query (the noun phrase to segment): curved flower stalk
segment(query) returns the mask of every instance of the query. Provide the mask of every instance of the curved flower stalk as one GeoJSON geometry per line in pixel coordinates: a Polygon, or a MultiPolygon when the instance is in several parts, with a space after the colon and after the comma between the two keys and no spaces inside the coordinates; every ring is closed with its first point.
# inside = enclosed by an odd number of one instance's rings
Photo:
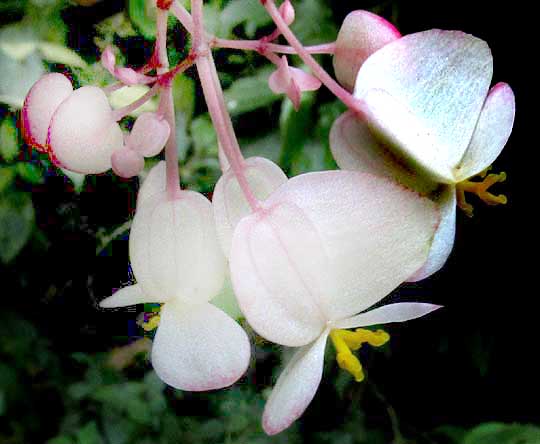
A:
{"type": "Polygon", "coordinates": [[[511,88],[502,82],[489,89],[492,76],[492,56],[486,43],[470,35],[454,31],[431,30],[405,36],[385,46],[371,55],[359,69],[354,95],[365,103],[366,113],[360,120],[350,111],[335,121],[330,137],[331,149],[340,168],[365,171],[392,177],[406,185],[425,193],[432,192],[432,196],[440,205],[443,218],[436,236],[427,264],[410,279],[417,280],[427,277],[441,268],[452,249],[455,231],[456,203],[470,215],[473,208],[465,201],[464,192],[473,192],[488,204],[505,204],[505,196],[495,196],[488,191],[489,186],[504,180],[505,174],[487,176],[483,182],[473,182],[470,178],[484,173],[499,155],[509,138],[514,121],[515,101],[511,88]]]}
{"type": "Polygon", "coordinates": [[[162,380],[175,388],[192,391],[212,390],[229,386],[241,377],[249,365],[250,347],[246,333],[234,320],[210,302],[222,290],[226,272],[226,262],[216,235],[210,202],[198,192],[180,191],[175,198],[170,198],[165,189],[165,163],[159,163],[141,189],[130,235],[130,254],[131,264],[137,283],[122,289],[100,303],[105,308],[126,306],[146,302],[163,302],[159,322],[152,349],[152,365],[162,380]]]}
{"type": "Polygon", "coordinates": [[[424,263],[438,222],[438,212],[432,202],[386,179],[359,172],[332,171],[306,174],[292,178],[279,188],[254,212],[240,221],[233,235],[230,257],[231,277],[241,310],[256,332],[270,341],[299,349],[280,377],[265,407],[263,426],[268,434],[279,433],[299,417],[313,398],[321,378],[325,343],[330,334],[338,352],[338,363],[361,380],[361,364],[350,351],[365,341],[378,345],[387,340],[384,334],[364,332],[341,332],[345,329],[411,319],[427,314],[439,307],[428,304],[394,304],[356,315],[377,303],[406,279],[424,263]]]}

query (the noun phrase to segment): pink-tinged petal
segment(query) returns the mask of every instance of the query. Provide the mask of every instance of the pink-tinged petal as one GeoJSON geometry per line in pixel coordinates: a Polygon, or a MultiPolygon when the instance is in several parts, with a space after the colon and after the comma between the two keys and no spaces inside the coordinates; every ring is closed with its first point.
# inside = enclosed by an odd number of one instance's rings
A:
{"type": "Polygon", "coordinates": [[[515,114],[515,99],[514,94],[510,86],[505,83],[497,83],[490,91],[483,108],[469,146],[461,162],[456,171],[457,180],[464,180],[473,176],[484,170],[492,164],[498,156],[506,144],[511,133],[513,126],[515,114]]]}
{"type": "Polygon", "coordinates": [[[320,303],[330,283],[321,272],[328,268],[328,261],[324,253],[318,232],[302,210],[295,205],[284,200],[270,205],[265,205],[265,209],[245,217],[238,223],[233,236],[230,257],[231,280],[242,312],[255,331],[269,341],[288,346],[300,346],[309,344],[323,332],[327,320],[320,303]]]}
{"type": "Polygon", "coordinates": [[[115,174],[123,178],[130,178],[135,176],[143,170],[144,166],[144,158],[138,153],[127,147],[123,147],[114,151],[111,158],[112,168],[115,174]]]}
{"type": "Polygon", "coordinates": [[[321,81],[311,74],[306,72],[301,69],[293,67],[289,67],[291,74],[292,78],[300,90],[301,91],[314,91],[319,89],[322,85],[321,81]]]}
{"type": "Polygon", "coordinates": [[[347,111],[334,122],[330,134],[330,147],[335,160],[341,169],[365,172],[391,178],[408,187],[423,192],[429,192],[436,188],[437,184],[428,180],[423,180],[419,173],[413,171],[401,160],[388,150],[374,135],[366,123],[358,119],[352,111],[347,111]]]}
{"type": "Polygon", "coordinates": [[[290,83],[292,78],[288,63],[286,56],[282,56],[276,70],[270,75],[268,80],[270,89],[277,94],[281,94],[287,92],[290,83]]]}
{"type": "Polygon", "coordinates": [[[143,291],[141,285],[135,284],[117,290],[112,296],[106,298],[100,302],[99,306],[103,308],[114,308],[125,307],[145,303],[158,303],[165,302],[162,300],[149,298],[143,291]]]}
{"type": "Polygon", "coordinates": [[[141,187],[140,187],[137,199],[137,208],[153,197],[164,193],[166,189],[166,161],[161,161],[153,167],[145,178],[141,187]]]}
{"type": "Polygon", "coordinates": [[[392,24],[383,18],[370,12],[362,10],[349,12],[340,29],[336,43],[336,47],[333,60],[335,73],[338,80],[346,89],[352,91],[354,87],[357,74],[361,66],[369,56],[387,44],[400,38],[401,34],[392,24]]]}
{"type": "Polygon", "coordinates": [[[442,307],[443,306],[424,303],[395,303],[382,306],[366,312],[357,315],[350,318],[338,321],[332,326],[335,328],[346,329],[399,322],[404,322],[424,316],[442,307]]]}
{"type": "Polygon", "coordinates": [[[274,435],[289,427],[293,422],[301,416],[314,397],[321,380],[323,371],[324,354],[328,331],[325,331],[316,341],[297,350],[281,374],[266,403],[263,415],[263,429],[269,435],[274,435]]]}
{"type": "Polygon", "coordinates": [[[153,80],[156,80],[144,75],[137,72],[131,68],[125,67],[120,67],[115,69],[115,74],[116,78],[126,85],[131,86],[141,84],[148,83],[153,80]]]}
{"type": "Polygon", "coordinates": [[[154,156],[160,153],[170,136],[170,127],[164,117],[152,112],[145,112],[138,117],[134,124],[131,132],[128,137],[127,144],[131,149],[146,157],[154,156]]]}
{"type": "Polygon", "coordinates": [[[295,18],[295,10],[293,6],[290,1],[291,0],[286,0],[280,5],[279,10],[280,14],[284,20],[287,24],[287,25],[291,25],[294,22],[295,18]]]}
{"type": "Polygon", "coordinates": [[[433,239],[433,242],[427,259],[425,264],[407,280],[410,282],[414,282],[422,280],[430,276],[441,269],[446,262],[452,250],[454,244],[456,224],[456,191],[454,186],[446,186],[441,192],[439,197],[436,200],[441,216],[441,220],[433,239]]]}
{"type": "Polygon", "coordinates": [[[410,168],[414,168],[420,174],[427,177],[432,181],[443,183],[454,183],[455,179],[452,168],[448,163],[443,151],[439,150],[440,144],[433,134],[412,111],[397,99],[384,90],[374,89],[367,92],[363,99],[367,107],[367,122],[372,133],[383,143],[395,152],[410,168]]]}
{"type": "MultiPolygon", "coordinates": [[[[240,188],[233,171],[229,169],[217,182],[213,196],[213,202],[214,214],[218,236],[225,255],[229,257],[232,236],[235,228],[241,218],[249,214],[251,210],[240,188]]],[[[246,178],[255,197],[260,200],[266,199],[274,190],[287,181],[287,177],[279,166],[267,159],[260,157],[253,157],[245,160],[244,171],[246,178]]]]}
{"type": "Polygon", "coordinates": [[[323,295],[318,302],[324,309],[328,320],[339,319],[362,311],[382,299],[423,265],[427,257],[433,236],[439,223],[439,213],[434,203],[390,180],[369,174],[345,171],[330,171],[306,174],[292,178],[266,201],[264,205],[274,205],[278,202],[285,202],[299,207],[318,233],[327,261],[319,261],[325,267],[316,271],[318,278],[326,284],[317,283],[323,295]]]}
{"type": "Polygon", "coordinates": [[[22,111],[22,125],[23,135],[27,143],[42,152],[46,152],[46,146],[47,134],[51,119],[55,111],[64,100],[72,94],[73,90],[70,80],[64,75],[57,73],[51,73],[42,77],[35,83],[26,96],[22,111]]]}
{"type": "Polygon", "coordinates": [[[85,86],[75,91],[66,99],[62,102],[53,115],[49,129],[47,143],[54,161],[61,166],[72,171],[88,174],[96,174],[104,172],[111,168],[111,157],[114,150],[123,147],[123,134],[118,124],[114,121],[111,109],[106,96],[100,88],[89,86],[85,86]]]}
{"type": "Polygon", "coordinates": [[[179,302],[167,302],[161,310],[160,323],[152,347],[151,360],[155,371],[164,382],[180,390],[193,391],[201,391],[214,390],[230,386],[244,374],[248,366],[250,357],[250,346],[248,337],[240,325],[220,310],[209,303],[192,306],[184,305],[179,302]]]}
{"type": "Polygon", "coordinates": [[[114,76],[115,76],[116,57],[115,56],[114,52],[111,46],[107,46],[103,52],[101,58],[101,62],[102,66],[114,76]]]}
{"type": "MultiPolygon", "coordinates": [[[[405,36],[385,46],[370,56],[361,67],[356,81],[354,95],[362,100],[370,90],[379,89],[384,90],[412,114],[422,128],[436,141],[431,148],[431,152],[425,150],[422,142],[417,149],[413,139],[407,139],[396,147],[405,151],[428,168],[432,165],[430,158],[436,158],[435,174],[442,163],[453,169],[459,163],[470,141],[491,82],[492,70],[492,57],[489,48],[485,42],[468,34],[456,31],[431,30],[405,36]]],[[[388,113],[395,119],[395,110],[386,107],[378,110],[377,119],[391,123],[388,113]]]]}
{"type": "Polygon", "coordinates": [[[348,317],[373,305],[402,283],[425,263],[439,218],[435,204],[390,180],[369,174],[345,171],[329,171],[302,175],[293,178],[279,188],[264,202],[262,210],[241,220],[233,237],[230,259],[232,281],[241,308],[248,321],[263,337],[284,345],[302,346],[320,330],[320,322],[348,317]]]}
{"type": "Polygon", "coordinates": [[[176,199],[170,199],[166,193],[141,201],[131,227],[129,248],[132,268],[137,281],[149,297],[167,300],[175,298],[190,304],[209,301],[221,290],[226,272],[226,263],[216,235],[211,203],[201,194],[189,191],[181,191],[176,199]]]}

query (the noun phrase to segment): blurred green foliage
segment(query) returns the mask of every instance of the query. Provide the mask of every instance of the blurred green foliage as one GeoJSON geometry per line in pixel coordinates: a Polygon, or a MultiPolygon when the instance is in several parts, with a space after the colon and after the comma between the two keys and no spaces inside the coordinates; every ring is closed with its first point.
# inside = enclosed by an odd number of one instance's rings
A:
{"type": "MultiPolygon", "coordinates": [[[[24,95],[35,80],[48,70],[67,72],[76,85],[109,83],[114,80],[98,63],[100,49],[114,44],[119,62],[141,65],[151,52],[155,12],[150,0],[129,0],[124,11],[122,3],[99,4],[86,10],[65,0],[3,0],[0,4],[0,266],[15,292],[24,290],[31,295],[26,304],[0,310],[0,443],[5,444],[218,444],[310,443],[333,444],[414,444],[539,444],[540,430],[537,426],[489,422],[475,426],[454,426],[441,424],[424,430],[400,430],[400,421],[392,407],[370,380],[361,386],[336,369],[331,354],[325,365],[325,380],[318,396],[333,404],[313,408],[312,416],[272,439],[261,432],[260,419],[265,397],[280,368],[282,352],[266,344],[257,346],[256,365],[240,383],[229,389],[209,394],[188,394],[167,388],[149,368],[147,349],[121,336],[87,350],[79,349],[76,336],[68,349],[58,349],[48,328],[65,323],[61,285],[69,290],[72,277],[67,275],[63,284],[51,284],[47,292],[24,271],[48,249],[47,229],[35,223],[62,213],[65,233],[81,230],[95,241],[99,255],[110,254],[114,241],[126,235],[128,212],[111,224],[102,220],[91,229],[75,209],[81,201],[80,193],[95,192],[99,199],[107,199],[106,193],[99,194],[98,184],[105,180],[122,189],[136,186],[109,175],[96,179],[65,173],[54,168],[46,157],[23,146],[17,122],[24,95]],[[59,179],[67,201],[62,209],[35,210],[35,193],[46,193],[59,179]],[[39,311],[57,297],[60,309],[51,319],[40,319],[39,311]]],[[[336,168],[328,147],[328,135],[333,121],[345,108],[322,91],[304,94],[299,112],[294,111],[289,101],[272,93],[266,83],[272,69],[260,56],[233,51],[216,51],[226,100],[246,156],[262,155],[278,162],[288,174],[336,168]]],[[[184,186],[210,194],[220,174],[216,136],[197,86],[193,71],[174,80],[181,175],[184,186]]],[[[204,4],[209,30],[224,38],[254,38],[271,31],[270,20],[257,0],[211,0],[204,4]]],[[[332,2],[323,0],[298,0],[293,30],[307,45],[335,39],[339,22],[332,2]]],[[[189,39],[171,18],[170,59],[178,61],[189,47],[189,39]]],[[[116,107],[143,94],[143,90],[122,90],[115,99],[116,107]]],[[[490,354],[480,343],[473,353],[484,373],[490,354]]],[[[389,9],[397,17],[397,2],[366,2],[379,12],[389,9]]],[[[1,293],[7,305],[9,288],[6,283],[1,293]]],[[[73,310],[74,324],[83,315],[73,310]]],[[[123,123],[128,128],[134,119],[128,116],[123,123]]],[[[117,259],[127,261],[125,254],[117,259]]]]}

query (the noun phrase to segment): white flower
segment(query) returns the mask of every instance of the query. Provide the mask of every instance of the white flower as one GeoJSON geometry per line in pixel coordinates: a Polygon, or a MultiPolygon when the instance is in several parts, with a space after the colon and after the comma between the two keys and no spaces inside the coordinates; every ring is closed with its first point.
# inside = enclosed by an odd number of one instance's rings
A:
{"type": "Polygon", "coordinates": [[[157,374],[168,384],[178,389],[194,391],[210,390],[229,386],[241,377],[249,365],[250,349],[248,337],[238,323],[210,302],[222,289],[226,274],[226,262],[216,235],[211,204],[203,195],[189,191],[181,191],[175,199],[170,199],[165,192],[165,165],[163,161],[152,170],[140,191],[137,208],[130,235],[130,260],[137,284],[122,289],[103,301],[100,305],[105,308],[126,306],[146,302],[163,302],[159,322],[152,349],[152,364],[157,374]]]}
{"type": "MultiPolygon", "coordinates": [[[[281,375],[266,405],[263,420],[264,430],[270,434],[278,433],[300,416],[313,397],[321,379],[324,349],[327,337],[331,334],[338,350],[338,363],[361,379],[359,363],[349,351],[355,347],[343,337],[356,334],[339,329],[406,320],[422,316],[438,307],[428,304],[394,304],[356,315],[375,304],[397,287],[425,262],[438,221],[436,206],[430,201],[386,179],[359,172],[332,171],[301,175],[289,180],[261,203],[261,207],[240,221],[233,235],[230,257],[231,279],[241,310],[255,331],[268,340],[285,346],[300,347],[281,375]]],[[[360,332],[364,341],[380,344],[386,339],[378,333],[360,332]]]]}
{"type": "Polygon", "coordinates": [[[442,218],[429,258],[424,267],[411,280],[417,280],[428,276],[442,267],[451,251],[454,239],[456,203],[470,213],[472,208],[464,199],[464,191],[474,192],[489,204],[506,203],[504,196],[495,196],[486,191],[492,184],[505,179],[505,175],[489,175],[484,182],[472,182],[468,180],[486,170],[497,157],[507,142],[513,126],[515,103],[513,92],[507,84],[500,83],[489,89],[492,76],[492,56],[486,42],[465,33],[454,31],[431,30],[405,36],[388,44],[372,54],[360,68],[356,81],[354,95],[365,103],[366,117],[361,121],[348,111],[336,121],[331,133],[331,149],[340,168],[370,172],[394,178],[406,185],[424,193],[437,192],[442,218]]]}

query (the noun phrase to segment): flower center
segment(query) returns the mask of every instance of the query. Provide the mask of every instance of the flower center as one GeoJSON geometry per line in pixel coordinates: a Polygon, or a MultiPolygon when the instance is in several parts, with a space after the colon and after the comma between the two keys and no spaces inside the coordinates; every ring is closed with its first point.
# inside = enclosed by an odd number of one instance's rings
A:
{"type": "Polygon", "coordinates": [[[358,359],[352,352],[357,350],[365,343],[375,347],[380,347],[389,341],[390,337],[388,333],[383,330],[372,331],[359,328],[354,331],[335,329],[330,332],[330,337],[337,353],[336,357],[339,367],[349,372],[354,377],[357,382],[361,382],[365,377],[361,363],[358,359]]]}
{"type": "Polygon", "coordinates": [[[477,181],[465,180],[456,185],[457,195],[457,204],[469,217],[473,217],[473,206],[466,201],[465,192],[476,194],[482,201],[489,205],[507,204],[507,198],[504,194],[494,195],[487,190],[493,185],[497,183],[504,182],[506,179],[506,173],[502,172],[498,174],[491,174],[487,175],[487,171],[492,167],[490,167],[476,176],[484,179],[478,183],[477,181]]]}
{"type": "Polygon", "coordinates": [[[150,311],[145,311],[142,316],[138,321],[140,327],[147,332],[149,332],[155,329],[159,326],[160,320],[160,316],[159,312],[161,307],[161,305],[149,304],[145,304],[145,309],[147,305],[151,305],[150,311]]]}

